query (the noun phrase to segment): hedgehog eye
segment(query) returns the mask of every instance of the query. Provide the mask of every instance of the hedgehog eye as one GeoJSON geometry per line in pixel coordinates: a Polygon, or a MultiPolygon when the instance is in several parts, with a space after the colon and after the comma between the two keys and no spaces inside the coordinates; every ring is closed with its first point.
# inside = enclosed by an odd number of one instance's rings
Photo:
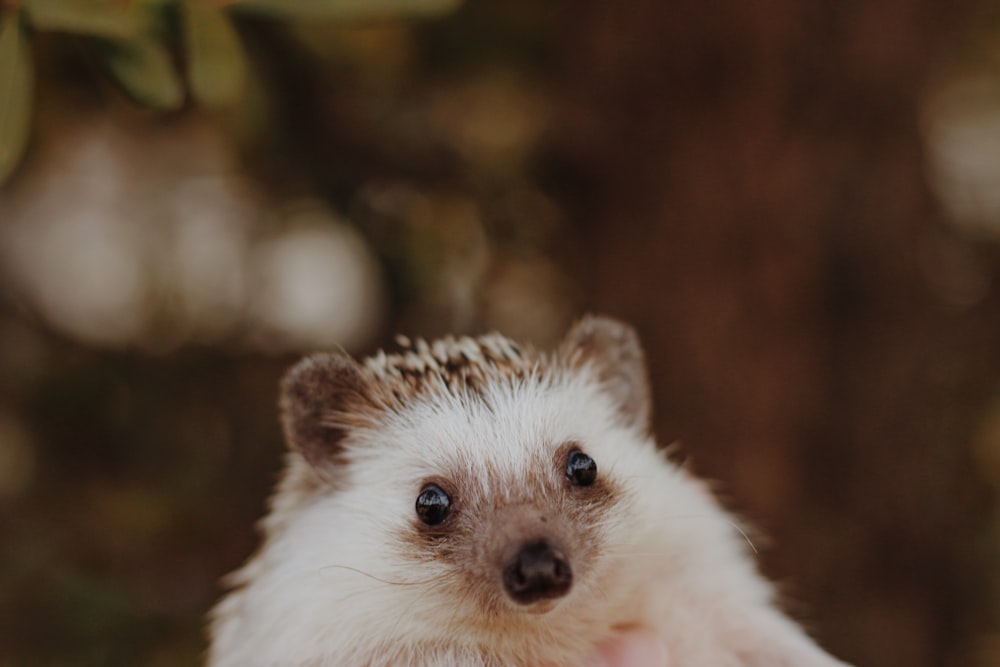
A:
{"type": "Polygon", "coordinates": [[[415,509],[420,520],[427,525],[437,525],[446,519],[450,512],[451,500],[445,491],[435,484],[428,484],[422,490],[416,500],[415,509]]]}
{"type": "Polygon", "coordinates": [[[578,486],[589,486],[593,484],[596,478],[597,472],[596,462],[591,457],[579,450],[572,450],[567,457],[566,472],[567,478],[574,484],[578,486]]]}

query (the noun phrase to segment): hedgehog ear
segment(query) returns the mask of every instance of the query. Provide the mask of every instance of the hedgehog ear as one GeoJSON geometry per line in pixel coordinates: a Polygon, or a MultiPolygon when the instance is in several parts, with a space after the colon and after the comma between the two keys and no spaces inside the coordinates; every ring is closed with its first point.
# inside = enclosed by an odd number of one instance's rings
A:
{"type": "Polygon", "coordinates": [[[284,432],[289,449],[299,453],[316,468],[327,468],[336,463],[343,451],[342,442],[350,427],[347,416],[361,413],[365,405],[370,406],[368,384],[359,364],[346,355],[318,354],[304,358],[289,370],[282,380],[280,403],[284,432]]]}
{"type": "Polygon", "coordinates": [[[625,323],[606,317],[588,315],[576,323],[567,334],[559,349],[559,353],[571,367],[590,365],[595,371],[603,390],[611,397],[619,411],[629,423],[645,431],[649,430],[651,418],[651,395],[646,366],[645,356],[635,330],[625,323]]]}

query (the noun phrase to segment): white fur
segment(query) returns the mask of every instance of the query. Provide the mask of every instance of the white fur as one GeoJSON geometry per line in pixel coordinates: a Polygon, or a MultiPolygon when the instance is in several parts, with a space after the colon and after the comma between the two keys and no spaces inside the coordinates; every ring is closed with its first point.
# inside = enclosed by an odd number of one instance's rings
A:
{"type": "MultiPolygon", "coordinates": [[[[586,365],[578,370],[548,369],[521,380],[491,384],[483,400],[471,394],[435,394],[416,400],[402,412],[388,412],[378,428],[353,431],[346,444],[351,458],[340,482],[292,510],[280,526],[271,526],[266,547],[233,578],[246,583],[215,608],[209,662],[212,667],[289,665],[483,667],[490,665],[579,665],[617,628],[636,625],[652,629],[666,641],[672,667],[835,667],[844,665],[826,655],[772,605],[772,588],[757,574],[740,531],[699,482],[667,461],[648,436],[624,423],[586,365]],[[483,492],[497,498],[509,497],[541,461],[550,460],[561,443],[576,440],[598,464],[598,474],[612,480],[621,491],[611,510],[598,518],[601,554],[577,577],[570,592],[546,613],[531,613],[512,604],[487,618],[474,597],[464,598],[442,584],[457,577],[446,562],[417,561],[401,547],[397,537],[412,530],[414,502],[426,478],[459,473],[478,484],[508,480],[483,492]]],[[[558,520],[559,507],[540,507],[558,520]]],[[[291,466],[309,465],[293,453],[291,466]]]]}

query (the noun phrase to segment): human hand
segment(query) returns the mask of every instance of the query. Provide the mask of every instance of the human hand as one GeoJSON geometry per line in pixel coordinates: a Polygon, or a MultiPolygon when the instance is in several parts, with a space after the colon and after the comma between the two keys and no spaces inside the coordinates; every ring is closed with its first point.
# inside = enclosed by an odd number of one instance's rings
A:
{"type": "Polygon", "coordinates": [[[668,667],[666,647],[661,640],[647,631],[636,629],[631,629],[622,632],[600,646],[598,650],[598,654],[592,662],[590,667],[668,667]]]}

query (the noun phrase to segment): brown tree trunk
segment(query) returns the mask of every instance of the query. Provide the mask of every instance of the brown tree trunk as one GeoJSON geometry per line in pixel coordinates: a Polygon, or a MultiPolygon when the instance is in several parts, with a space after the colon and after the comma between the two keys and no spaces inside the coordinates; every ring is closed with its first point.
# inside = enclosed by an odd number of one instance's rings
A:
{"type": "Polygon", "coordinates": [[[937,667],[953,663],[974,619],[978,560],[954,545],[969,542],[982,515],[967,461],[970,420],[998,366],[993,341],[1000,340],[995,292],[974,306],[951,304],[932,290],[936,258],[958,243],[941,224],[924,180],[917,104],[936,49],[970,9],[969,3],[908,0],[837,2],[677,2],[585,0],[564,5],[569,37],[560,47],[565,79],[555,153],[576,179],[563,195],[589,241],[588,265],[579,275],[591,283],[594,309],[635,321],[648,347],[658,401],[658,431],[662,440],[680,439],[700,472],[725,480],[725,490],[778,544],[768,552],[767,570],[790,583],[785,589],[825,644],[860,666],[937,667]]]}

